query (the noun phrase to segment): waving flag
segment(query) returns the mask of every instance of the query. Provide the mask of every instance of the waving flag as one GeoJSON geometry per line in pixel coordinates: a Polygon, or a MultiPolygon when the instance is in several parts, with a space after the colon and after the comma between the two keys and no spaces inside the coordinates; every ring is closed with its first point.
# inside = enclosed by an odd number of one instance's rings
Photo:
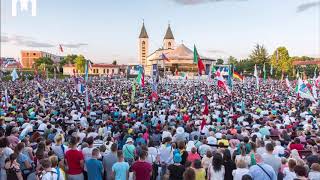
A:
{"type": "Polygon", "coordinates": [[[64,52],[63,48],[61,44],[59,44],[59,48],[60,52],[64,53],[62,52],[64,52]]]}
{"type": "Polygon", "coordinates": [[[19,78],[19,77],[17,73],[16,68],[14,68],[11,74],[12,80],[13,81],[14,81],[19,78]]]}
{"type": "Polygon", "coordinates": [[[89,97],[88,92],[89,94],[88,89],[86,86],[85,97],[85,101],[86,109],[89,110],[90,110],[90,104],[89,97]]]}
{"type": "Polygon", "coordinates": [[[257,67],[255,64],[254,75],[256,78],[256,88],[259,89],[259,78],[257,68],[257,67]]]}
{"type": "Polygon", "coordinates": [[[202,75],[202,72],[205,71],[205,67],[198,53],[195,44],[194,46],[194,63],[195,61],[198,65],[198,71],[199,75],[202,75]]]}
{"type": "Polygon", "coordinates": [[[88,79],[88,63],[90,62],[86,61],[85,66],[85,80],[87,83],[88,79]]]}
{"type": "Polygon", "coordinates": [[[265,82],[266,80],[266,73],[267,75],[266,68],[265,64],[264,62],[263,71],[263,78],[265,82]]]}
{"type": "Polygon", "coordinates": [[[231,92],[229,88],[221,74],[221,73],[218,74],[220,75],[216,77],[217,81],[218,85],[217,83],[218,87],[219,87],[223,89],[229,94],[231,94],[231,92]]]}
{"type": "Polygon", "coordinates": [[[299,78],[298,83],[296,87],[296,92],[300,97],[311,100],[311,101],[315,101],[315,99],[312,95],[305,83],[300,79],[302,78],[299,78]]]}
{"type": "Polygon", "coordinates": [[[169,59],[163,52],[160,56],[161,59],[166,61],[169,62],[171,61],[169,59]]]}
{"type": "Polygon", "coordinates": [[[240,80],[241,81],[243,81],[243,76],[242,76],[237,72],[234,71],[233,73],[233,77],[234,77],[240,80]]]}
{"type": "Polygon", "coordinates": [[[270,70],[270,74],[272,77],[273,73],[273,66],[271,64],[270,70]]]}
{"type": "Polygon", "coordinates": [[[288,79],[288,78],[287,76],[285,80],[286,84],[286,85],[289,91],[293,90],[292,89],[292,88],[288,79]]]}
{"type": "Polygon", "coordinates": [[[136,81],[140,86],[144,87],[144,76],[143,67],[140,67],[138,77],[137,75],[136,81]]]}
{"type": "Polygon", "coordinates": [[[9,107],[9,103],[8,92],[6,88],[4,94],[5,92],[5,107],[8,108],[9,107]]]}
{"type": "Polygon", "coordinates": [[[134,81],[132,84],[131,100],[131,102],[134,102],[135,98],[136,90],[136,86],[134,81]]]}

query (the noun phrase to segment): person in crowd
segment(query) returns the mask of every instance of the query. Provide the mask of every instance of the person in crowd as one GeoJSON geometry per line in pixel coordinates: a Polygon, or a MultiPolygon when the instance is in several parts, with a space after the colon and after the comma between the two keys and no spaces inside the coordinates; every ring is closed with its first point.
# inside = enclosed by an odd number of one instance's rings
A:
{"type": "Polygon", "coordinates": [[[232,173],[233,177],[234,180],[240,180],[244,177],[243,176],[249,173],[249,169],[246,167],[246,163],[245,161],[241,159],[241,161],[240,159],[237,163],[237,168],[235,170],[234,169],[232,173]]]}
{"type": "Polygon", "coordinates": [[[190,151],[187,158],[187,161],[194,162],[196,160],[200,160],[201,159],[199,153],[198,155],[196,147],[194,147],[191,149],[191,153],[190,151]]]}
{"type": "Polygon", "coordinates": [[[134,174],[135,179],[144,180],[149,180],[151,178],[152,172],[152,165],[150,163],[146,162],[147,155],[147,151],[145,151],[143,150],[139,155],[139,160],[134,162],[132,165],[132,170],[134,174]]]}
{"type": "Polygon", "coordinates": [[[251,164],[251,159],[250,155],[249,155],[245,152],[247,152],[247,147],[250,146],[251,148],[251,145],[248,145],[248,146],[245,144],[240,144],[240,154],[236,156],[235,161],[236,165],[239,160],[244,160],[245,164],[246,162],[246,167],[249,167],[251,164]]]}
{"type": "Polygon", "coordinates": [[[174,163],[169,165],[168,167],[169,179],[170,180],[183,180],[183,174],[185,170],[185,168],[181,163],[182,159],[180,153],[175,153],[173,159],[174,163]]]}
{"type": "Polygon", "coordinates": [[[268,165],[272,166],[277,176],[278,176],[278,173],[281,167],[281,160],[277,155],[276,157],[273,153],[274,149],[274,147],[272,143],[268,143],[267,145],[266,143],[266,149],[267,153],[263,154],[262,156],[264,163],[268,164],[268,165]]]}
{"type": "Polygon", "coordinates": [[[3,169],[5,172],[5,176],[1,176],[3,177],[6,177],[6,179],[11,180],[23,180],[23,177],[21,172],[19,163],[17,161],[17,154],[13,153],[11,154],[10,154],[8,159],[7,159],[3,168],[3,169]]]}
{"type": "Polygon", "coordinates": [[[58,174],[55,168],[52,168],[52,166],[51,161],[47,158],[43,158],[45,159],[40,160],[40,162],[42,170],[41,174],[39,175],[39,179],[42,180],[51,180],[53,179],[62,180],[64,178],[61,176],[59,176],[59,179],[58,178],[58,174]]]}
{"type": "Polygon", "coordinates": [[[296,173],[295,175],[294,169],[296,165],[296,160],[292,159],[289,159],[288,163],[288,167],[284,168],[283,172],[284,178],[283,176],[283,180],[291,180],[296,178],[296,173]]]}
{"type": "Polygon", "coordinates": [[[60,180],[65,180],[66,175],[63,169],[59,167],[59,163],[58,165],[59,161],[57,160],[59,160],[57,156],[55,155],[53,155],[49,157],[49,159],[51,163],[51,166],[53,169],[54,167],[57,173],[57,179],[60,180]]]}
{"type": "MultiPolygon", "coordinates": [[[[1,179],[6,179],[6,172],[4,166],[5,166],[5,162],[10,155],[14,153],[14,151],[9,147],[10,145],[8,139],[5,137],[1,137],[0,140],[0,173],[1,171],[0,175],[1,179]]],[[[19,169],[20,171],[20,166],[19,169]]],[[[16,160],[15,161],[16,163],[16,160]]]]}
{"type": "Polygon", "coordinates": [[[294,167],[294,171],[296,174],[296,178],[294,179],[301,180],[305,180],[309,179],[307,177],[307,171],[306,167],[305,167],[301,165],[297,165],[294,167]]]}
{"type": "Polygon", "coordinates": [[[318,163],[313,163],[311,166],[311,170],[308,175],[308,178],[311,180],[315,180],[320,179],[320,164],[318,163]]]}
{"type": "Polygon", "coordinates": [[[202,158],[201,163],[203,168],[207,171],[207,170],[209,166],[212,162],[212,151],[207,151],[205,156],[202,158]]]}
{"type": "Polygon", "coordinates": [[[225,167],[223,165],[223,159],[221,154],[219,153],[215,153],[213,156],[212,163],[208,168],[208,180],[222,180],[224,179],[225,171],[225,167]]]}
{"type": "Polygon", "coordinates": [[[22,174],[24,178],[24,179],[28,177],[34,170],[33,162],[32,160],[28,158],[28,156],[23,153],[22,152],[25,146],[24,147],[24,143],[20,142],[22,143],[18,143],[15,148],[14,153],[17,154],[17,162],[19,163],[22,174]]]}
{"type": "Polygon", "coordinates": [[[277,180],[277,176],[273,167],[263,162],[263,159],[260,154],[256,154],[255,157],[257,164],[250,167],[249,170],[249,174],[253,179],[254,180],[277,180]]]}
{"type": "Polygon", "coordinates": [[[192,168],[187,168],[183,174],[183,179],[186,180],[195,180],[196,178],[195,170],[192,168]]]}
{"type": "Polygon", "coordinates": [[[113,143],[111,146],[111,151],[107,154],[103,156],[103,164],[105,177],[104,179],[108,180],[112,180],[112,175],[111,177],[112,172],[112,168],[114,164],[118,161],[118,157],[117,152],[118,147],[117,143],[113,143]]]}
{"type": "Polygon", "coordinates": [[[135,151],[136,147],[133,144],[133,140],[130,136],[128,139],[127,137],[126,143],[123,147],[122,150],[124,155],[125,161],[129,163],[129,165],[132,165],[133,162],[135,157],[135,151]]]}
{"type": "Polygon", "coordinates": [[[236,170],[236,165],[232,160],[232,159],[229,149],[225,149],[223,153],[223,164],[225,168],[225,173],[224,180],[232,180],[233,178],[232,173],[235,168],[236,170]]]}
{"type": "Polygon", "coordinates": [[[101,161],[97,159],[101,158],[100,157],[100,150],[98,148],[94,148],[92,151],[92,153],[91,158],[85,161],[85,162],[87,169],[88,175],[88,179],[101,180],[103,179],[103,175],[104,169],[101,161]]]}
{"type": "Polygon", "coordinates": [[[69,148],[70,148],[67,152],[66,150],[65,158],[67,166],[67,170],[68,180],[83,180],[84,178],[83,172],[84,162],[84,157],[82,152],[77,149],[78,144],[78,140],[77,137],[72,136],[70,139],[69,148]]]}
{"type": "MultiPolygon", "coordinates": [[[[129,178],[129,164],[126,162],[124,162],[124,158],[123,154],[121,150],[120,150],[118,151],[117,152],[117,161],[114,165],[113,163],[112,170],[113,175],[112,177],[116,180],[128,180],[129,178]]],[[[111,177],[110,179],[112,179],[111,177]]]]}
{"type": "Polygon", "coordinates": [[[205,170],[201,165],[201,161],[198,159],[194,161],[193,166],[193,167],[195,171],[196,176],[196,180],[200,180],[205,179],[206,175],[206,171],[205,170]]]}

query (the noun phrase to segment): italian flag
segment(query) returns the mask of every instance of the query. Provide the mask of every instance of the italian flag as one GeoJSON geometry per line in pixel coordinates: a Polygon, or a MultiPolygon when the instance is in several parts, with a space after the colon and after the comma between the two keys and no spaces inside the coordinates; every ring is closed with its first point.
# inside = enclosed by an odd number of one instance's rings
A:
{"type": "Polygon", "coordinates": [[[195,44],[194,46],[194,63],[197,63],[198,67],[198,71],[199,75],[202,75],[202,72],[205,71],[205,67],[198,53],[195,44]]]}

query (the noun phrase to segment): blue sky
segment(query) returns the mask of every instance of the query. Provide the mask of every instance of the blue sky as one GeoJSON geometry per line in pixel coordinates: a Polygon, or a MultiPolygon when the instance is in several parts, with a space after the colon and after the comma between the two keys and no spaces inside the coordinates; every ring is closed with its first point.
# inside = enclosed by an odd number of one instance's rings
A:
{"type": "Polygon", "coordinates": [[[74,53],[79,53],[96,62],[112,62],[115,58],[122,63],[138,62],[138,38],[143,18],[148,33],[151,51],[162,46],[162,41],[169,21],[177,44],[182,42],[191,48],[195,43],[200,54],[214,58],[224,58],[230,55],[240,58],[247,58],[256,43],[264,44],[270,55],[277,46],[286,46],[291,56],[298,55],[304,55],[316,57],[320,57],[320,0],[226,0],[218,2],[211,0],[37,0],[37,17],[32,17],[30,12],[18,12],[18,16],[12,18],[11,11],[11,0],[1,0],[1,56],[19,57],[20,50],[32,49],[46,51],[57,54],[64,55],[74,53]],[[308,8],[301,12],[297,12],[297,8],[302,4],[315,3],[314,7],[308,8]],[[59,53],[58,44],[65,44],[64,53],[59,53]]]}

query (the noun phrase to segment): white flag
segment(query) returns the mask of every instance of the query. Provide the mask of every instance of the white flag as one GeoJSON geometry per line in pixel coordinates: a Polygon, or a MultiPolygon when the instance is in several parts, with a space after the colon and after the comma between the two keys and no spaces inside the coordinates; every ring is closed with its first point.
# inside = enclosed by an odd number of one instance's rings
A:
{"type": "Polygon", "coordinates": [[[255,64],[254,75],[256,78],[256,86],[258,90],[259,88],[259,79],[258,74],[257,67],[255,64]]]}
{"type": "Polygon", "coordinates": [[[19,78],[19,77],[16,71],[16,69],[15,67],[11,74],[12,80],[13,81],[14,81],[19,78]]]}

